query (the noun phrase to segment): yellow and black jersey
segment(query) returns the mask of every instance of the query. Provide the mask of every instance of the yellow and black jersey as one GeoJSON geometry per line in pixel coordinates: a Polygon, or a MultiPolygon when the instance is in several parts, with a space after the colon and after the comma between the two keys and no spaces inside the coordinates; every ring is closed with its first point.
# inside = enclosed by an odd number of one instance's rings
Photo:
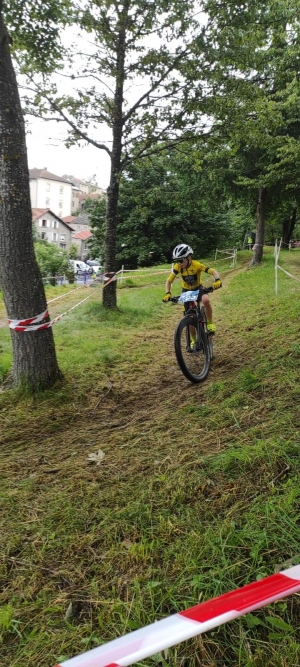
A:
{"type": "Polygon", "coordinates": [[[173,270],[168,279],[172,283],[175,279],[178,274],[182,279],[181,285],[183,289],[191,290],[196,289],[202,284],[201,277],[201,273],[204,272],[208,273],[209,275],[213,275],[213,269],[206,266],[200,262],[195,260],[191,260],[190,264],[186,268],[182,268],[179,264],[175,263],[173,269],[173,270]]]}

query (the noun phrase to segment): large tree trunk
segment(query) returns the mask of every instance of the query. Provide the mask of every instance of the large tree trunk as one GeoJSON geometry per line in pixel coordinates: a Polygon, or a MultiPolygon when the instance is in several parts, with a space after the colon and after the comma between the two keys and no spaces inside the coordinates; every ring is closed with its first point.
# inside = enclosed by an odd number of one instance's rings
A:
{"type": "Polygon", "coordinates": [[[295,206],[292,211],[292,213],[291,218],[283,223],[282,228],[282,241],[285,246],[288,246],[289,242],[291,239],[296,225],[297,217],[297,209],[295,206]]]}
{"type": "Polygon", "coordinates": [[[267,197],[267,189],[264,187],[259,188],[257,210],[257,219],[256,236],[252,259],[250,263],[250,267],[255,266],[261,263],[263,255],[264,234],[265,226],[266,205],[267,197]]]}
{"type": "MultiPolygon", "coordinates": [[[[9,48],[9,38],[2,17],[2,0],[0,0],[0,174],[0,282],[7,313],[9,319],[19,320],[37,316],[46,310],[46,299],[41,275],[35,258],[32,234],[32,220],[24,123],[16,81],[9,48]]],[[[19,332],[11,330],[13,353],[12,386],[25,386],[33,391],[51,387],[61,375],[57,364],[52,329],[32,332],[19,332]]]]}
{"type": "MultiPolygon", "coordinates": [[[[113,140],[112,148],[111,165],[110,184],[108,189],[105,240],[105,272],[114,272],[116,269],[116,252],[117,230],[117,221],[121,159],[122,147],[123,121],[123,102],[125,71],[126,30],[130,0],[124,3],[122,12],[119,17],[119,28],[117,49],[116,76],[116,85],[114,99],[113,140]]],[[[116,281],[112,281],[103,291],[103,306],[114,309],[117,305],[116,288],[116,281]]]]}

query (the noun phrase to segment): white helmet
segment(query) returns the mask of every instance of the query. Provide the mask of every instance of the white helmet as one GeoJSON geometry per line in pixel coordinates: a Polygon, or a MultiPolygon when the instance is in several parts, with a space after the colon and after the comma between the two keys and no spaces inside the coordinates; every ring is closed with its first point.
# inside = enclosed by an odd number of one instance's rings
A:
{"type": "Polygon", "coordinates": [[[173,251],[172,258],[173,260],[184,259],[189,255],[190,255],[194,254],[192,248],[188,245],[184,244],[180,244],[175,247],[173,251]]]}

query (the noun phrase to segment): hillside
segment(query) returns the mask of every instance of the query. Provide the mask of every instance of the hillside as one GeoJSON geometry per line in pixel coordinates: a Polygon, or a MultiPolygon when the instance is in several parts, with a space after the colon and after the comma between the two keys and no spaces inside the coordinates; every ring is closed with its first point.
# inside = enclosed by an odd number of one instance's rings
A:
{"type": "MultiPolygon", "coordinates": [[[[161,304],[165,277],[140,281],[139,287],[119,289],[120,312],[104,313],[97,293],[88,302],[56,325],[55,340],[65,383],[54,391],[32,398],[5,391],[0,395],[2,496],[0,626],[4,667],[46,667],[165,616],[269,574],[300,559],[299,522],[299,325],[300,317],[299,283],[280,272],[278,296],[274,295],[274,258],[270,249],[260,268],[248,270],[249,252],[240,253],[235,270],[222,265],[223,288],[212,296],[216,324],[215,357],[207,382],[193,386],[181,375],[173,352],[173,333],[181,307],[161,304]],[[105,456],[99,465],[88,460],[88,455],[101,449],[105,456]]],[[[293,667],[300,661],[298,594],[196,639],[179,645],[165,655],[143,661],[142,665],[223,667],[293,667]]],[[[280,264],[300,279],[300,250],[281,253],[280,264]]],[[[1,328],[3,356],[9,355],[9,333],[1,328]]]]}

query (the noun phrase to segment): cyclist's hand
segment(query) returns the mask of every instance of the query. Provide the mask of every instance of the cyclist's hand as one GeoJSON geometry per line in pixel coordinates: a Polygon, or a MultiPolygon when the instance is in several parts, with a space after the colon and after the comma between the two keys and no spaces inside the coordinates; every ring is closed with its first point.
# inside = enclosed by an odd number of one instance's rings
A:
{"type": "Polygon", "coordinates": [[[162,300],[163,302],[167,302],[170,301],[171,297],[171,292],[167,292],[162,300]]]}
{"type": "Polygon", "coordinates": [[[222,283],[220,279],[220,278],[216,279],[215,278],[214,284],[213,282],[212,286],[214,290],[218,289],[222,287],[222,283]]]}

